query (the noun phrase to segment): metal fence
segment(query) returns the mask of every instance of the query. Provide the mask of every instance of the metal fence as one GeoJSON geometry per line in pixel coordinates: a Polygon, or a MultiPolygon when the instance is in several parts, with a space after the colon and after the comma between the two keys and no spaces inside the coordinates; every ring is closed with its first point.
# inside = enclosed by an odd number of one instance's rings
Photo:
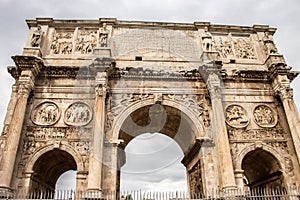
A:
{"type": "Polygon", "coordinates": [[[246,191],[234,190],[213,190],[209,192],[205,196],[202,194],[190,194],[186,191],[143,191],[143,190],[114,192],[97,192],[83,191],[85,192],[71,190],[59,191],[52,191],[40,192],[38,191],[27,194],[21,191],[15,192],[4,192],[0,193],[0,199],[22,199],[26,200],[33,199],[41,199],[46,200],[50,199],[55,200],[111,200],[194,200],[198,199],[207,200],[300,200],[300,188],[278,189],[265,189],[259,188],[246,191]]]}

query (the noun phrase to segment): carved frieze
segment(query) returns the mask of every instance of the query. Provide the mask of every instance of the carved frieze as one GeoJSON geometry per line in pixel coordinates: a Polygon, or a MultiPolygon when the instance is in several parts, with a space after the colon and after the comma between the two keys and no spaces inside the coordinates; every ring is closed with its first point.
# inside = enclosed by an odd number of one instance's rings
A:
{"type": "Polygon", "coordinates": [[[79,52],[83,54],[91,53],[93,50],[97,45],[97,31],[91,30],[79,30],[79,35],[76,41],[75,50],[75,52],[79,52]]]}
{"type": "Polygon", "coordinates": [[[229,130],[228,128],[229,137],[230,141],[248,142],[259,141],[276,141],[281,140],[279,141],[286,140],[285,135],[285,134],[282,129],[274,129],[276,128],[270,129],[255,129],[247,130],[230,128],[229,130]]]}
{"type": "Polygon", "coordinates": [[[226,123],[231,126],[237,128],[242,128],[246,127],[249,123],[249,119],[248,119],[246,111],[242,106],[236,105],[229,105],[226,109],[226,123]]]}
{"type": "Polygon", "coordinates": [[[92,119],[93,115],[93,113],[90,107],[86,104],[82,102],[75,102],[68,107],[65,112],[64,121],[67,125],[79,126],[83,126],[88,124],[92,119]]]}
{"type": "Polygon", "coordinates": [[[58,107],[55,103],[51,102],[43,102],[35,107],[32,112],[31,115],[31,119],[34,124],[39,125],[52,125],[56,123],[59,120],[60,116],[60,111],[58,107]]]}
{"type": "Polygon", "coordinates": [[[85,128],[67,127],[27,127],[26,137],[29,138],[42,139],[40,140],[46,139],[44,140],[51,139],[73,139],[84,138],[88,138],[91,131],[90,128],[85,128]]]}
{"type": "Polygon", "coordinates": [[[215,50],[219,52],[219,55],[223,58],[228,58],[233,57],[234,53],[233,52],[233,48],[231,35],[228,35],[228,37],[218,37],[214,38],[213,42],[213,46],[215,50]]]}
{"type": "Polygon", "coordinates": [[[122,77],[123,78],[138,79],[142,78],[153,79],[158,79],[181,80],[179,79],[188,80],[202,80],[201,74],[200,74],[198,70],[176,71],[153,70],[149,69],[139,68],[126,68],[125,70],[123,69],[117,70],[113,72],[110,76],[112,78],[118,78],[122,77]]]}
{"type": "Polygon", "coordinates": [[[234,42],[235,55],[237,58],[246,59],[256,59],[255,50],[254,51],[254,46],[250,38],[237,38],[239,39],[235,39],[234,42]]]}
{"type": "Polygon", "coordinates": [[[257,106],[256,106],[253,112],[253,116],[256,123],[258,125],[262,127],[274,127],[277,123],[277,113],[270,108],[269,106],[265,105],[259,105],[257,106]]]}
{"type": "Polygon", "coordinates": [[[72,44],[74,32],[60,32],[60,31],[55,33],[50,47],[53,54],[71,54],[73,49],[73,42],[72,44]]]}
{"type": "Polygon", "coordinates": [[[249,59],[255,59],[257,58],[253,42],[250,38],[251,37],[245,38],[247,37],[234,37],[229,33],[226,37],[224,36],[214,36],[213,39],[213,49],[218,52],[221,58],[230,58],[249,59]]]}

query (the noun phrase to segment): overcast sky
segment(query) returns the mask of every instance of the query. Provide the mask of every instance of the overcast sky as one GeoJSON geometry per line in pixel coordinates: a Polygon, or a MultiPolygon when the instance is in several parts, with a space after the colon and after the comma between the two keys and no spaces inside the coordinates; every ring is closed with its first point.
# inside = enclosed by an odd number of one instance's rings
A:
{"type": "MultiPolygon", "coordinates": [[[[204,0],[153,0],[149,1],[141,0],[81,0],[50,0],[0,0],[0,23],[1,27],[0,36],[0,64],[1,94],[3,95],[0,102],[0,113],[1,129],[13,82],[13,78],[11,78],[7,72],[6,67],[13,64],[10,57],[17,54],[21,54],[28,34],[28,29],[24,19],[34,19],[37,17],[51,17],[57,19],[97,19],[101,17],[113,17],[122,20],[185,22],[191,23],[195,21],[208,21],[214,24],[226,24],[252,26],[254,24],[267,24],[278,29],[274,37],[279,52],[283,54],[288,65],[292,66],[294,70],[300,70],[300,58],[299,54],[300,42],[300,0],[294,0],[204,0]]],[[[172,170],[181,168],[179,164],[175,166],[171,165],[167,165],[166,170],[160,172],[160,176],[153,178],[153,174],[148,175],[144,174],[144,178],[142,181],[148,180],[145,187],[156,186],[161,186],[157,183],[165,183],[169,180],[164,175],[169,174],[174,179],[170,179],[169,183],[181,185],[183,179],[182,176],[175,176],[172,170]]],[[[296,78],[293,84],[295,100],[299,108],[300,88],[300,78],[296,78]]],[[[141,146],[135,145],[138,147],[128,150],[133,152],[141,146]]],[[[138,187],[140,182],[130,182],[138,187]]],[[[177,156],[181,157],[181,152],[177,152],[177,156]]],[[[167,149],[164,155],[169,155],[167,149]]],[[[177,146],[172,144],[167,142],[166,144],[177,146]]],[[[159,141],[165,141],[164,138],[159,141]]]]}

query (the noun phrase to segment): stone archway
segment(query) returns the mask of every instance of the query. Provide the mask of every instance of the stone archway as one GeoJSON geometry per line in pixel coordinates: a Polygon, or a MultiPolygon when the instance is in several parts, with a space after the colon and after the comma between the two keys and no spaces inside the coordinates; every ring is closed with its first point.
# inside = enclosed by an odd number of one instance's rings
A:
{"type": "Polygon", "coordinates": [[[261,189],[280,188],[284,188],[284,176],[282,171],[282,167],[279,160],[275,156],[269,152],[260,148],[251,151],[246,154],[243,159],[241,165],[243,171],[246,179],[247,185],[245,185],[251,189],[257,189],[257,188],[261,189]]]}
{"type": "Polygon", "coordinates": [[[72,156],[68,153],[64,151],[58,149],[54,149],[52,150],[47,152],[40,156],[38,160],[35,163],[32,170],[33,172],[30,192],[39,191],[53,191],[55,190],[55,186],[58,179],[63,173],[69,170],[77,170],[77,166],[76,162],[72,156]]]}
{"type": "Polygon", "coordinates": [[[63,173],[69,170],[77,170],[76,187],[82,184],[82,180],[78,180],[78,176],[80,176],[85,170],[83,161],[81,155],[74,149],[70,145],[61,143],[59,144],[51,144],[41,148],[36,151],[29,159],[27,164],[25,168],[25,174],[27,174],[24,184],[27,185],[28,190],[28,194],[34,193],[45,192],[50,192],[51,195],[55,190],[55,186],[58,179],[63,173]]]}
{"type": "MultiPolygon", "coordinates": [[[[204,138],[206,134],[204,127],[200,121],[191,110],[178,102],[167,100],[163,100],[159,103],[154,100],[156,99],[149,99],[138,103],[134,103],[126,108],[126,109],[115,121],[114,129],[110,133],[112,137],[111,141],[116,143],[108,145],[107,143],[103,154],[110,155],[109,157],[115,157],[111,155],[117,154],[116,156],[116,160],[111,159],[104,161],[105,165],[104,172],[114,178],[105,177],[104,180],[103,187],[104,191],[107,190],[119,191],[120,181],[119,169],[126,163],[126,158],[124,150],[128,143],[137,136],[146,132],[153,133],[158,132],[172,138],[179,146],[184,154],[187,155],[195,144],[197,139],[202,137],[204,138]]],[[[108,156],[104,156],[106,159],[108,156]]]]}

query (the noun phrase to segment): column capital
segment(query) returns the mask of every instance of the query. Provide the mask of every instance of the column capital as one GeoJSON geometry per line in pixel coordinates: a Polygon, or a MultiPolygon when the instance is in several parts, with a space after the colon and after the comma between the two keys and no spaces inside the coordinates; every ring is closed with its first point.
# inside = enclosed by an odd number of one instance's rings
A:
{"type": "Polygon", "coordinates": [[[33,85],[29,83],[23,83],[19,85],[18,90],[18,94],[23,96],[24,95],[29,96],[30,93],[33,88],[33,85]]]}
{"type": "Polygon", "coordinates": [[[282,100],[287,99],[292,99],[293,97],[293,89],[289,87],[280,87],[276,90],[276,94],[278,94],[282,100]]]}
{"type": "Polygon", "coordinates": [[[106,96],[108,90],[108,86],[107,85],[100,84],[96,85],[95,90],[95,92],[96,96],[101,97],[99,96],[103,97],[107,97],[106,96]]]}
{"type": "Polygon", "coordinates": [[[212,99],[221,99],[222,95],[221,90],[221,85],[222,79],[220,70],[221,70],[222,62],[212,61],[199,66],[199,70],[203,77],[206,82],[208,90],[212,99]]]}

